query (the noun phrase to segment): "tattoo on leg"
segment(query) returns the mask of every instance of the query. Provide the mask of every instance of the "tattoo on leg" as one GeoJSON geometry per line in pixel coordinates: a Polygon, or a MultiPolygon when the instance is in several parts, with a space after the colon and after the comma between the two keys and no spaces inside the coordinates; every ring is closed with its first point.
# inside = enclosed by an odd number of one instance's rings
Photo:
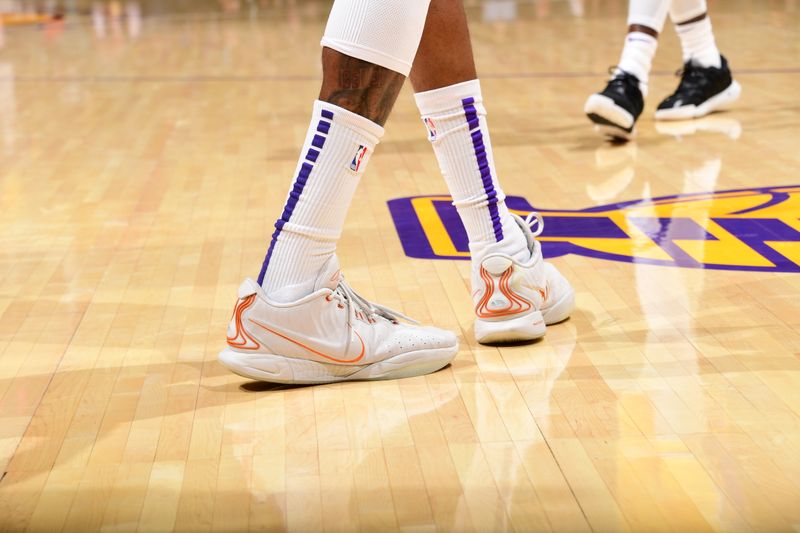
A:
{"type": "Polygon", "coordinates": [[[380,66],[324,49],[323,54],[323,62],[324,78],[319,98],[365,117],[380,125],[384,125],[405,79],[403,75],[380,66]]]}

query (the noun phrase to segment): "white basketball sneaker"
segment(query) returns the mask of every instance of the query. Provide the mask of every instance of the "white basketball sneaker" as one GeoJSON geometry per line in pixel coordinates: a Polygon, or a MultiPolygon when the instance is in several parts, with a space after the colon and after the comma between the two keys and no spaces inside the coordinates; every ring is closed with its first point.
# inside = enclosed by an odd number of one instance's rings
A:
{"type": "Polygon", "coordinates": [[[340,273],[335,255],[326,264],[316,281],[313,293],[294,302],[284,304],[270,301],[258,283],[248,278],[239,287],[238,301],[228,328],[228,347],[219,354],[219,361],[236,374],[258,380],[279,383],[323,383],[350,380],[372,380],[402,378],[433,372],[449,364],[459,350],[456,334],[438,328],[401,324],[400,319],[412,321],[399,313],[369,302],[354,292],[346,283],[340,273]]]}
{"type": "Polygon", "coordinates": [[[478,263],[473,263],[472,274],[473,299],[476,313],[475,330],[476,340],[480,343],[494,343],[532,340],[544,336],[547,325],[558,323],[568,318],[575,305],[574,289],[552,264],[545,262],[541,254],[541,245],[535,238],[543,230],[543,221],[539,213],[532,213],[525,220],[512,213],[526,237],[531,256],[528,262],[520,263],[507,254],[492,252],[493,244],[478,263]],[[530,224],[535,221],[537,225],[535,232],[531,231],[530,224]]]}

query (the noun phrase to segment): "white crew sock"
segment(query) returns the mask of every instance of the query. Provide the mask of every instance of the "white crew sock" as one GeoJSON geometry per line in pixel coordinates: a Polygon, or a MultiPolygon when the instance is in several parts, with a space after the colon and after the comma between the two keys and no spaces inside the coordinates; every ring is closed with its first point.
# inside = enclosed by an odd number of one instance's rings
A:
{"type": "Polygon", "coordinates": [[[425,124],[440,167],[468,236],[473,259],[480,261],[490,245],[503,243],[492,247],[492,252],[506,253],[519,261],[528,261],[530,254],[524,234],[511,216],[505,204],[505,196],[500,186],[495,168],[485,109],[483,105],[480,84],[477,79],[442,88],[415,94],[416,102],[425,124]]]}
{"type": "Polygon", "coordinates": [[[680,39],[683,53],[683,59],[684,63],[690,61],[694,64],[703,67],[714,67],[719,68],[721,65],[721,59],[719,51],[716,45],[710,20],[707,16],[702,20],[688,24],[676,25],[676,31],[680,39]]]}
{"type": "Polygon", "coordinates": [[[626,35],[625,42],[618,65],[619,69],[634,75],[640,80],[640,89],[645,97],[647,93],[649,74],[654,56],[657,48],[657,39],[650,35],[640,32],[632,32],[626,35]]]}
{"type": "Polygon", "coordinates": [[[281,216],[275,223],[275,231],[258,280],[271,299],[281,302],[290,302],[311,293],[317,276],[325,262],[333,255],[344,224],[346,214],[361,176],[373,151],[383,134],[383,128],[363,117],[329,103],[316,100],[311,121],[295,174],[295,179],[281,216]]]}

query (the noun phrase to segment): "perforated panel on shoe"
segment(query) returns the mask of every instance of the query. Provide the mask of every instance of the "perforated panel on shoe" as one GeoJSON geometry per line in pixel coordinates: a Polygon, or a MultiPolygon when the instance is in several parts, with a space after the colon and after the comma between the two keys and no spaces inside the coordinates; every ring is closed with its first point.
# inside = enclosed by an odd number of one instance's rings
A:
{"type": "Polygon", "coordinates": [[[383,356],[392,357],[402,353],[451,347],[457,344],[457,337],[452,332],[431,327],[424,327],[402,324],[391,325],[389,330],[390,334],[378,341],[377,352],[383,356]]]}

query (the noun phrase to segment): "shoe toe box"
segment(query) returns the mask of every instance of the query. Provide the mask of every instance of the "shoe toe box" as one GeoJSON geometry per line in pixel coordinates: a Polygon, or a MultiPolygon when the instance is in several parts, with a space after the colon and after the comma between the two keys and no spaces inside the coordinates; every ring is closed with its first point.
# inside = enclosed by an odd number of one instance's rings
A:
{"type": "Polygon", "coordinates": [[[671,95],[666,98],[658,105],[657,110],[663,110],[679,108],[685,105],[683,99],[675,95],[671,95]]]}
{"type": "Polygon", "coordinates": [[[554,265],[548,262],[544,262],[545,275],[551,296],[548,299],[557,299],[559,296],[564,294],[573,290],[569,282],[558,270],[554,265]]]}
{"type": "Polygon", "coordinates": [[[380,344],[379,351],[388,356],[394,356],[401,353],[428,350],[450,349],[457,350],[458,344],[458,338],[453,332],[429,326],[412,326],[404,324],[389,325],[389,333],[380,344]]]}

